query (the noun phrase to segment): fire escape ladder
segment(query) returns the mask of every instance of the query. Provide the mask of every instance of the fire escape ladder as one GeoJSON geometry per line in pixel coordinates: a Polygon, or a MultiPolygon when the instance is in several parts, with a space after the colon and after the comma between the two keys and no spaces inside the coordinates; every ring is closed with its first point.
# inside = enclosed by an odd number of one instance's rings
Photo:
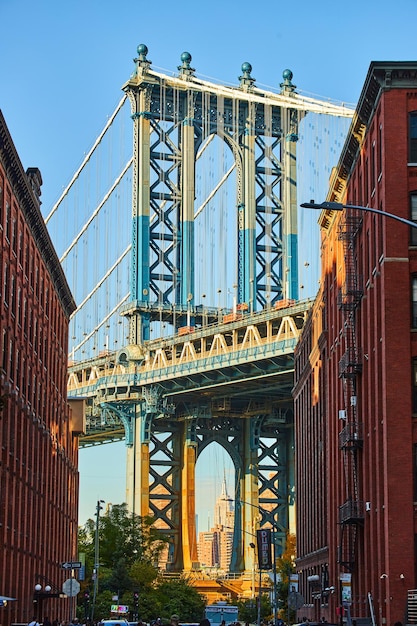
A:
{"type": "Polygon", "coordinates": [[[355,552],[358,530],[357,526],[352,524],[348,525],[342,525],[340,527],[340,543],[338,547],[338,563],[347,570],[351,572],[354,568],[355,560],[355,552]]]}
{"type": "Polygon", "coordinates": [[[338,236],[344,247],[345,279],[339,291],[337,303],[343,317],[343,337],[345,349],[339,361],[339,376],[343,384],[344,408],[340,413],[342,417],[342,428],[339,434],[339,448],[343,456],[344,476],[344,490],[347,498],[339,507],[340,543],[338,553],[338,562],[349,571],[353,569],[355,561],[355,549],[358,530],[364,521],[364,502],[359,499],[358,456],[363,444],[363,425],[359,422],[357,411],[356,382],[362,371],[362,351],[358,344],[356,328],[356,319],[363,295],[363,280],[356,270],[356,237],[362,225],[362,219],[349,214],[339,227],[338,236]]]}

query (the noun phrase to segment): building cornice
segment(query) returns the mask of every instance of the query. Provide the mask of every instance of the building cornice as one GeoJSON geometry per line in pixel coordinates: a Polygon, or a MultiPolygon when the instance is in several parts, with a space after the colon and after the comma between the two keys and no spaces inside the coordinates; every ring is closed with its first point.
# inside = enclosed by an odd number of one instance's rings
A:
{"type": "Polygon", "coordinates": [[[76,304],[74,300],[61,265],[40,210],[39,203],[29,183],[28,177],[21,162],[6,124],[3,114],[0,109],[0,159],[14,194],[20,206],[42,258],[49,272],[59,299],[68,318],[76,310],[76,304]]]}
{"type": "MultiPolygon", "coordinates": [[[[326,200],[344,203],[347,183],[359,156],[366,132],[372,121],[379,104],[380,99],[383,93],[392,89],[417,89],[417,61],[393,62],[371,62],[363,88],[337,165],[332,171],[328,194],[326,200]]],[[[336,211],[326,210],[320,214],[319,223],[322,229],[329,230],[335,218],[336,211]]]]}

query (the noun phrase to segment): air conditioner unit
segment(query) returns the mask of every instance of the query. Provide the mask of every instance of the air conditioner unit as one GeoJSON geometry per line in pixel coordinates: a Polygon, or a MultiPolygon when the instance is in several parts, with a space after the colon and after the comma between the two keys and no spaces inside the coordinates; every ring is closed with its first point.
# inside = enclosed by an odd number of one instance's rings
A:
{"type": "Polygon", "coordinates": [[[346,411],[342,409],[343,410],[339,410],[339,419],[346,420],[346,411]]]}
{"type": "Polygon", "coordinates": [[[355,396],[351,396],[350,401],[351,402],[351,406],[356,406],[357,402],[357,397],[355,396]]]}
{"type": "Polygon", "coordinates": [[[371,511],[371,502],[367,501],[366,503],[365,501],[365,509],[367,512],[371,511]]]}

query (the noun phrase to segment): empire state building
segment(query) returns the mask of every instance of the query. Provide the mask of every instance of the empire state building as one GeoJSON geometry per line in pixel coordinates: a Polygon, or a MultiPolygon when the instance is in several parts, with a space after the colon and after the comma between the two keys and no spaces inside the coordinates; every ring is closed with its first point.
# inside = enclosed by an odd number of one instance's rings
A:
{"type": "Polygon", "coordinates": [[[221,495],[216,499],[214,514],[214,524],[210,531],[199,533],[198,548],[199,561],[203,567],[210,568],[215,567],[227,572],[229,569],[233,544],[234,510],[234,506],[232,498],[227,493],[226,480],[223,479],[221,495]]]}
{"type": "Polygon", "coordinates": [[[217,499],[215,505],[214,518],[214,522],[215,526],[222,526],[228,528],[233,528],[234,516],[234,508],[233,499],[227,494],[227,490],[226,481],[224,477],[222,484],[222,488],[221,495],[217,499]]]}

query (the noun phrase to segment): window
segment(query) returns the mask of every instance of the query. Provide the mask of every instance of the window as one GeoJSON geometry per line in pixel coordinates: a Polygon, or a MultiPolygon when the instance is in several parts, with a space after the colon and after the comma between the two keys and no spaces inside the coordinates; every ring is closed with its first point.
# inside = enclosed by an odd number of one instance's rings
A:
{"type": "Polygon", "coordinates": [[[413,497],[413,501],[416,502],[417,500],[417,444],[413,444],[413,497]]]}
{"type": "Polygon", "coordinates": [[[412,328],[417,328],[417,276],[415,273],[412,277],[411,293],[412,301],[412,328]]]}
{"type": "Polygon", "coordinates": [[[369,203],[369,162],[368,158],[366,158],[365,163],[365,173],[364,184],[365,182],[364,197],[366,205],[367,207],[369,203]]]}
{"type": "Polygon", "coordinates": [[[6,200],[5,221],[6,219],[5,228],[5,233],[8,241],[10,242],[10,230],[11,224],[10,226],[11,214],[11,209],[10,205],[6,200]]]}
{"type": "Polygon", "coordinates": [[[382,143],[383,139],[382,130],[382,123],[379,127],[379,137],[378,144],[379,142],[378,151],[378,180],[382,173],[382,143]]]}
{"type": "MultiPolygon", "coordinates": [[[[417,192],[410,193],[410,220],[417,223],[417,192]]],[[[411,226],[410,231],[410,245],[417,246],[417,228],[412,228],[411,226]]]]}
{"type": "Polygon", "coordinates": [[[409,113],[409,163],[417,163],[417,111],[409,113]]]}
{"type": "Polygon", "coordinates": [[[371,180],[371,193],[373,194],[375,191],[375,175],[376,161],[375,154],[376,148],[375,141],[373,141],[371,148],[371,170],[370,174],[371,180]]]}

